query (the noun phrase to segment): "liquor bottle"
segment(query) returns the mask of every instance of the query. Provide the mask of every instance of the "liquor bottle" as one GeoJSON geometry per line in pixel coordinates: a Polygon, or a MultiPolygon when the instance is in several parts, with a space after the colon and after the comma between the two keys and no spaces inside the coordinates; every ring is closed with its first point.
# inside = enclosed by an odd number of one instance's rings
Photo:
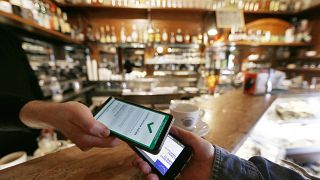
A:
{"type": "Polygon", "coordinates": [[[111,43],[112,42],[111,39],[110,26],[108,25],[106,25],[106,43],[111,43]]]}
{"type": "Polygon", "coordinates": [[[101,34],[100,42],[102,43],[106,43],[106,38],[105,31],[103,26],[101,26],[100,29],[100,36],[101,34]]]}
{"type": "Polygon", "coordinates": [[[63,16],[64,24],[65,28],[64,26],[65,32],[63,33],[70,35],[71,33],[71,27],[69,22],[68,21],[67,15],[64,11],[63,16]]]}
{"type": "Polygon", "coordinates": [[[53,27],[55,31],[59,31],[60,30],[59,23],[59,22],[56,11],[56,7],[54,3],[51,4],[52,19],[53,23],[53,27]]]}
{"type": "Polygon", "coordinates": [[[187,31],[184,37],[184,42],[186,43],[190,43],[190,35],[187,31]]]}
{"type": "Polygon", "coordinates": [[[50,18],[49,16],[47,6],[48,8],[47,4],[43,3],[42,2],[42,7],[43,21],[43,25],[46,29],[50,29],[50,18]]]}
{"type": "Polygon", "coordinates": [[[294,12],[296,12],[300,10],[301,10],[302,6],[302,3],[304,3],[300,0],[295,0],[294,5],[294,12]]]}
{"type": "Polygon", "coordinates": [[[208,39],[209,41],[207,33],[204,33],[203,36],[203,44],[206,45],[208,44],[208,39]]]}
{"type": "MultiPolygon", "coordinates": [[[[254,11],[258,11],[260,9],[260,5],[259,0],[255,0],[253,9],[254,11]]],[[[260,1],[261,1],[262,0],[260,0],[260,1]]]]}
{"type": "Polygon", "coordinates": [[[250,1],[248,0],[246,1],[245,1],[244,5],[244,9],[245,11],[249,11],[250,7],[250,1]]]}
{"type": "Polygon", "coordinates": [[[51,10],[51,7],[49,3],[46,4],[47,14],[49,18],[48,21],[49,19],[49,29],[51,30],[55,30],[54,27],[53,18],[53,14],[51,10]]]}
{"type": "Polygon", "coordinates": [[[39,24],[40,24],[39,21],[39,13],[40,9],[39,11],[40,7],[39,0],[35,0],[33,1],[34,7],[32,10],[32,13],[34,21],[39,24]]]}
{"type": "Polygon", "coordinates": [[[96,42],[100,42],[100,38],[101,38],[100,34],[99,29],[96,29],[95,36],[95,40],[96,42]]]}
{"type": "Polygon", "coordinates": [[[198,39],[197,37],[198,41],[197,43],[199,44],[202,44],[203,40],[203,36],[201,32],[201,30],[199,27],[198,32],[198,39]]]}
{"type": "Polygon", "coordinates": [[[86,40],[89,41],[94,41],[94,39],[92,27],[91,25],[88,25],[86,35],[86,40]]]}
{"type": "Polygon", "coordinates": [[[149,37],[147,29],[144,29],[143,34],[143,43],[148,43],[148,39],[149,37]]]}
{"type": "Polygon", "coordinates": [[[181,30],[179,27],[177,30],[176,39],[176,43],[183,43],[183,36],[181,32],[181,30]]]}
{"type": "Polygon", "coordinates": [[[169,42],[168,41],[168,34],[165,28],[162,33],[162,41],[165,43],[169,42]]]}
{"type": "Polygon", "coordinates": [[[158,29],[156,29],[155,40],[156,43],[160,43],[161,41],[161,37],[160,30],[158,29]]]}
{"type": "Polygon", "coordinates": [[[167,0],[167,7],[172,8],[172,1],[174,0],[167,0]]]}
{"type": "Polygon", "coordinates": [[[275,1],[274,10],[275,11],[279,11],[280,6],[280,2],[281,1],[277,0],[275,1]]]}
{"type": "Polygon", "coordinates": [[[116,4],[116,0],[112,0],[111,2],[112,6],[116,6],[117,2],[116,4]]]}
{"type": "Polygon", "coordinates": [[[271,0],[265,0],[264,10],[270,10],[270,6],[271,0]]]}
{"type": "Polygon", "coordinates": [[[138,32],[138,42],[140,43],[144,43],[144,31],[140,29],[138,32]]]}
{"type": "Polygon", "coordinates": [[[251,0],[249,3],[249,11],[254,11],[255,0],[251,0]]]}
{"type": "Polygon", "coordinates": [[[122,25],[121,28],[120,33],[120,37],[121,43],[126,43],[127,38],[126,35],[126,31],[124,25],[122,25]]]}
{"type": "Polygon", "coordinates": [[[62,12],[60,8],[57,8],[58,19],[60,28],[60,32],[64,33],[65,32],[64,27],[64,21],[62,16],[62,12]]]}
{"type": "Polygon", "coordinates": [[[163,8],[167,7],[167,3],[166,0],[162,0],[162,6],[163,8]]]}
{"type": "Polygon", "coordinates": [[[154,31],[149,31],[148,34],[148,41],[149,43],[153,43],[154,41],[154,31]]]}
{"type": "Polygon", "coordinates": [[[115,28],[113,25],[111,28],[111,41],[112,43],[116,43],[117,42],[117,38],[115,32],[115,28]]]}
{"type": "Polygon", "coordinates": [[[244,9],[244,1],[243,0],[239,0],[238,3],[238,5],[237,5],[239,9],[244,9]]]}
{"type": "Polygon", "coordinates": [[[131,33],[132,42],[138,42],[138,33],[136,27],[136,25],[133,25],[132,28],[132,35],[131,33]]]}
{"type": "Polygon", "coordinates": [[[171,32],[170,39],[170,43],[173,44],[175,43],[175,39],[174,32],[171,32]]]}
{"type": "Polygon", "coordinates": [[[191,38],[191,42],[194,44],[197,44],[198,42],[198,36],[197,35],[193,35],[191,38]]]}

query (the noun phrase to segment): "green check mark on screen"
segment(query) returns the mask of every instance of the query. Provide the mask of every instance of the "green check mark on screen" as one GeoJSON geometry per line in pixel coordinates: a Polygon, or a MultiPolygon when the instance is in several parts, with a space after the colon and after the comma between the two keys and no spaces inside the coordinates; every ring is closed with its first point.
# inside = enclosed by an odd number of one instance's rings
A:
{"type": "Polygon", "coordinates": [[[147,125],[149,132],[150,133],[152,133],[151,125],[155,124],[152,122],[148,124],[147,125]]]}

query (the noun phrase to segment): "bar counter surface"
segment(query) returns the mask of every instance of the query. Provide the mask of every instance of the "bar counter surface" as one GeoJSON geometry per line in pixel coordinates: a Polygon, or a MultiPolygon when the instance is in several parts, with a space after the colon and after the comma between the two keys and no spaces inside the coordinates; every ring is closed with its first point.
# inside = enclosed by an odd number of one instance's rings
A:
{"type": "MultiPolygon", "coordinates": [[[[115,148],[109,149],[102,149],[94,148],[84,153],[76,147],[67,149],[35,159],[11,168],[0,171],[0,179],[118,179],[144,179],[144,177],[137,169],[132,166],[134,152],[124,143],[122,143],[115,148]]],[[[224,148],[229,151],[234,152],[245,139],[248,134],[263,114],[275,99],[277,97],[268,95],[258,96],[242,95],[242,91],[236,90],[222,95],[212,100],[198,105],[202,108],[205,109],[206,113],[203,120],[208,123],[210,127],[210,132],[204,138],[212,143],[224,148]]]]}

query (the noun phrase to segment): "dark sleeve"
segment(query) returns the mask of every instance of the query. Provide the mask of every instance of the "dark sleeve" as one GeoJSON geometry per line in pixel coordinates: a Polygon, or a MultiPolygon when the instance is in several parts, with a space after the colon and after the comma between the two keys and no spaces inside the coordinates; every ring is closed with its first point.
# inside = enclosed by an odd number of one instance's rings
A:
{"type": "Polygon", "coordinates": [[[301,175],[294,171],[290,169],[281,166],[265,159],[261,157],[253,157],[249,159],[249,161],[240,158],[232,154],[217,146],[215,146],[215,159],[213,163],[212,176],[212,180],[222,180],[220,179],[227,180],[231,179],[246,180],[263,180],[280,179],[301,180],[305,179],[301,175]]]}
{"type": "Polygon", "coordinates": [[[31,100],[32,99],[27,99],[22,97],[16,96],[18,95],[0,93],[0,113],[2,117],[0,119],[0,131],[15,131],[19,130],[28,131],[31,129],[25,125],[20,121],[19,114],[20,111],[25,104],[31,100]]]}

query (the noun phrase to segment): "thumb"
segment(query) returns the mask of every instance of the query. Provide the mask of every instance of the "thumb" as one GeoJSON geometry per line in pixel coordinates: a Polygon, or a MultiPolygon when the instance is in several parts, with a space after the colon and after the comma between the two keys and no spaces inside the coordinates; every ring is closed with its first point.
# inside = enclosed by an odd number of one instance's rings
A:
{"type": "Polygon", "coordinates": [[[89,129],[89,133],[95,136],[102,137],[108,137],[110,135],[110,131],[105,125],[98,121],[94,119],[93,118],[92,124],[89,129]]]}
{"type": "Polygon", "coordinates": [[[182,140],[184,143],[194,148],[199,144],[199,140],[201,143],[201,138],[188,131],[182,129],[178,127],[172,126],[171,130],[169,131],[172,133],[182,140]]]}

